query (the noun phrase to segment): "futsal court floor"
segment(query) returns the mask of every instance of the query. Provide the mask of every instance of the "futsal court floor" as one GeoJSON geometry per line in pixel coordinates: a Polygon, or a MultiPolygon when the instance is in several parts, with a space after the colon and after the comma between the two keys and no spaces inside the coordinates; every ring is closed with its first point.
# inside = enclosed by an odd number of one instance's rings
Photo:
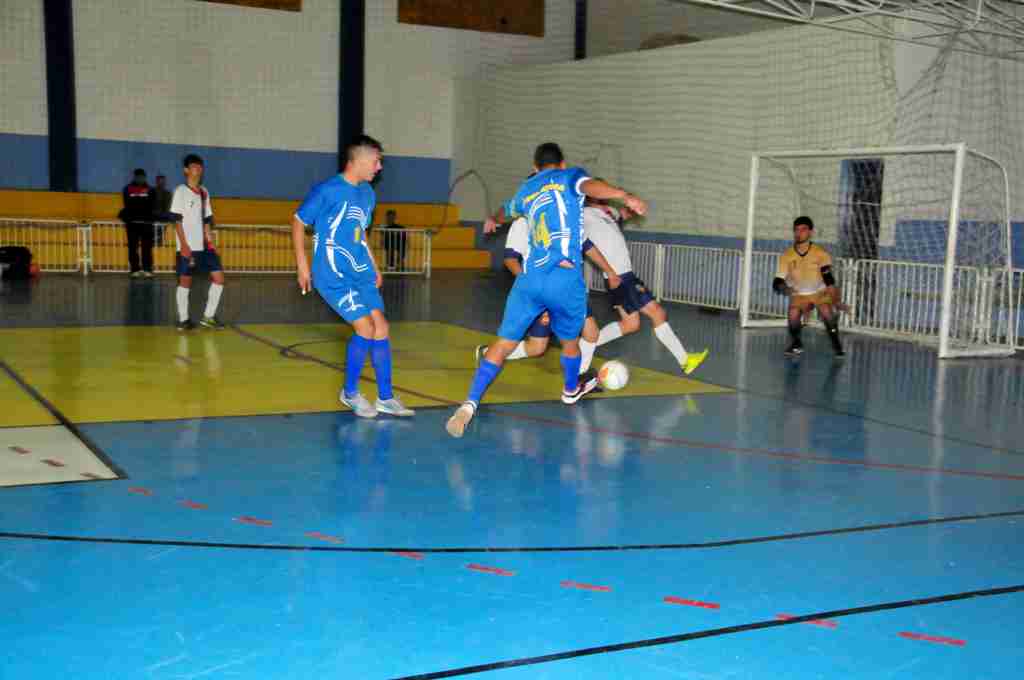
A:
{"type": "MultiPolygon", "coordinates": [[[[693,678],[1014,678],[1024,666],[1024,419],[1024,366],[1018,359],[938,361],[932,348],[847,335],[848,357],[835,362],[823,335],[809,329],[808,353],[798,361],[784,359],[785,330],[740,331],[735,316],[668,304],[670,320],[687,347],[712,349],[706,364],[684,378],[648,329],[600,348],[597,362],[619,357],[633,370],[628,388],[562,406],[557,353],[508,364],[463,440],[449,439],[443,426],[474,372],[473,347],[494,337],[509,280],[501,275],[440,273],[433,279],[388,279],[384,291],[392,326],[396,393],[418,412],[414,419],[359,420],[337,402],[348,330],[319,299],[300,296],[291,277],[229,277],[221,313],[229,329],[178,334],[173,327],[173,279],[55,276],[0,288],[0,641],[5,649],[0,678],[246,678],[693,678]]],[[[602,295],[593,302],[601,322],[615,318],[602,295]]],[[[368,364],[360,386],[371,398],[377,390],[368,364]]],[[[193,289],[194,316],[206,298],[203,280],[193,289]]]]}

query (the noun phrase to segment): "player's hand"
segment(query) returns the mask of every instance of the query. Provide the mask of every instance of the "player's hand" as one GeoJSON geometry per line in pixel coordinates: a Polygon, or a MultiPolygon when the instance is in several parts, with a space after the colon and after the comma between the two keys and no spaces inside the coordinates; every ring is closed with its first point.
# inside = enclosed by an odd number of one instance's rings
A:
{"type": "Polygon", "coordinates": [[[383,283],[383,278],[382,274],[379,270],[375,270],[375,285],[378,289],[382,287],[383,283]]]}
{"type": "Polygon", "coordinates": [[[617,275],[612,275],[607,278],[608,289],[614,289],[618,288],[621,284],[621,278],[617,275]]]}
{"type": "Polygon", "coordinates": [[[628,194],[624,197],[623,202],[627,208],[641,216],[646,215],[648,207],[647,202],[640,198],[631,194],[628,194]]]}
{"type": "Polygon", "coordinates": [[[181,254],[184,258],[188,259],[192,259],[193,252],[191,248],[189,247],[187,243],[183,243],[181,247],[181,254]]]}
{"type": "Polygon", "coordinates": [[[851,307],[847,304],[842,302],[838,302],[833,305],[839,311],[845,313],[851,313],[851,307]]]}
{"type": "Polygon", "coordinates": [[[498,227],[498,223],[494,218],[489,216],[484,222],[483,231],[484,234],[488,234],[495,233],[498,227]]]}
{"type": "Polygon", "coordinates": [[[311,287],[311,277],[308,265],[306,266],[300,266],[297,273],[297,278],[298,284],[303,295],[306,295],[309,291],[311,287]]]}

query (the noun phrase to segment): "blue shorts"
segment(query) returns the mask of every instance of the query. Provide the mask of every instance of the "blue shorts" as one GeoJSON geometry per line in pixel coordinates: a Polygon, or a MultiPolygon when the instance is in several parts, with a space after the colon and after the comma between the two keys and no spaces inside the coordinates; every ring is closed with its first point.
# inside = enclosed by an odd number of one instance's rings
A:
{"type": "Polygon", "coordinates": [[[638,312],[650,302],[656,300],[644,282],[632,272],[627,272],[621,275],[621,283],[617,288],[610,290],[611,297],[613,306],[621,306],[629,315],[638,312]]]}
{"type": "MultiPolygon", "coordinates": [[[[543,314],[535,319],[533,323],[527,331],[527,336],[535,338],[549,338],[552,334],[551,325],[549,324],[542,323],[541,319],[543,314]]],[[[587,310],[586,315],[588,318],[593,316],[592,310],[588,296],[587,310]]]]}
{"type": "Polygon", "coordinates": [[[222,265],[218,254],[215,250],[209,249],[202,250],[193,250],[191,260],[183,256],[180,251],[177,252],[176,263],[176,274],[182,276],[191,276],[198,272],[204,272],[209,273],[222,271],[222,265]]]}
{"type": "Polygon", "coordinates": [[[579,337],[587,312],[587,290],[580,269],[556,267],[546,271],[518,276],[507,299],[502,324],[498,331],[499,337],[517,342],[521,340],[543,311],[548,310],[550,317],[550,330],[561,340],[574,340],[579,337]]]}
{"type": "Polygon", "coordinates": [[[344,320],[350,324],[361,318],[370,314],[373,309],[384,311],[384,304],[378,288],[373,280],[366,281],[343,278],[328,281],[327,285],[314,283],[314,287],[321,296],[344,320]]]}

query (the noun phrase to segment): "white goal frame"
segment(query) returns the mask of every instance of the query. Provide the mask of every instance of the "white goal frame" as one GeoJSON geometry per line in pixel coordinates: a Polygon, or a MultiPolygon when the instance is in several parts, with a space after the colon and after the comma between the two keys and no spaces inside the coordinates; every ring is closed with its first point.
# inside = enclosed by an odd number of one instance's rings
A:
{"type": "MultiPolygon", "coordinates": [[[[1009,180],[1004,166],[992,157],[969,148],[963,142],[952,144],[888,147],[783,151],[752,154],[751,163],[746,234],[741,272],[739,309],[742,328],[785,327],[786,318],[752,318],[751,305],[756,212],[760,174],[759,167],[762,158],[781,159],[815,158],[860,159],[924,154],[947,153],[954,155],[953,180],[948,214],[946,251],[942,271],[940,315],[937,338],[935,332],[891,333],[876,328],[860,327],[855,314],[843,324],[844,330],[933,343],[937,340],[939,359],[969,356],[1008,356],[1014,353],[1014,332],[1007,332],[1006,343],[988,342],[962,349],[952,346],[950,335],[956,266],[958,231],[965,159],[972,155],[993,163],[1002,173],[1004,187],[1005,213],[999,223],[1005,222],[1005,244],[1006,260],[996,271],[997,276],[1005,275],[1005,287],[1008,291],[1013,280],[1011,237],[1009,180]]],[[[975,313],[972,332],[982,335],[989,330],[993,319],[975,313]]],[[[1006,327],[1015,331],[1018,323],[1016,305],[1007,306],[1006,327]]],[[[980,285],[978,295],[991,296],[998,285],[980,285]]],[[[990,308],[992,299],[983,298],[989,305],[976,304],[976,308],[990,308]]],[[[844,264],[856,268],[857,262],[844,264]]],[[[858,300],[846,300],[855,306],[858,300]]]]}

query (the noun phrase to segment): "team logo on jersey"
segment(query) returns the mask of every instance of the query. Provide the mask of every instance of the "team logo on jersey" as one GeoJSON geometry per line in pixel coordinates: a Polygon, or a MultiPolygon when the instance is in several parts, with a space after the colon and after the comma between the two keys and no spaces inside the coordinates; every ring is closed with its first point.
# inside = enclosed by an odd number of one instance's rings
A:
{"type": "Polygon", "coordinates": [[[342,310],[350,313],[360,308],[365,307],[365,305],[356,302],[355,298],[359,293],[351,289],[350,289],[348,294],[340,298],[337,304],[342,310]]]}

